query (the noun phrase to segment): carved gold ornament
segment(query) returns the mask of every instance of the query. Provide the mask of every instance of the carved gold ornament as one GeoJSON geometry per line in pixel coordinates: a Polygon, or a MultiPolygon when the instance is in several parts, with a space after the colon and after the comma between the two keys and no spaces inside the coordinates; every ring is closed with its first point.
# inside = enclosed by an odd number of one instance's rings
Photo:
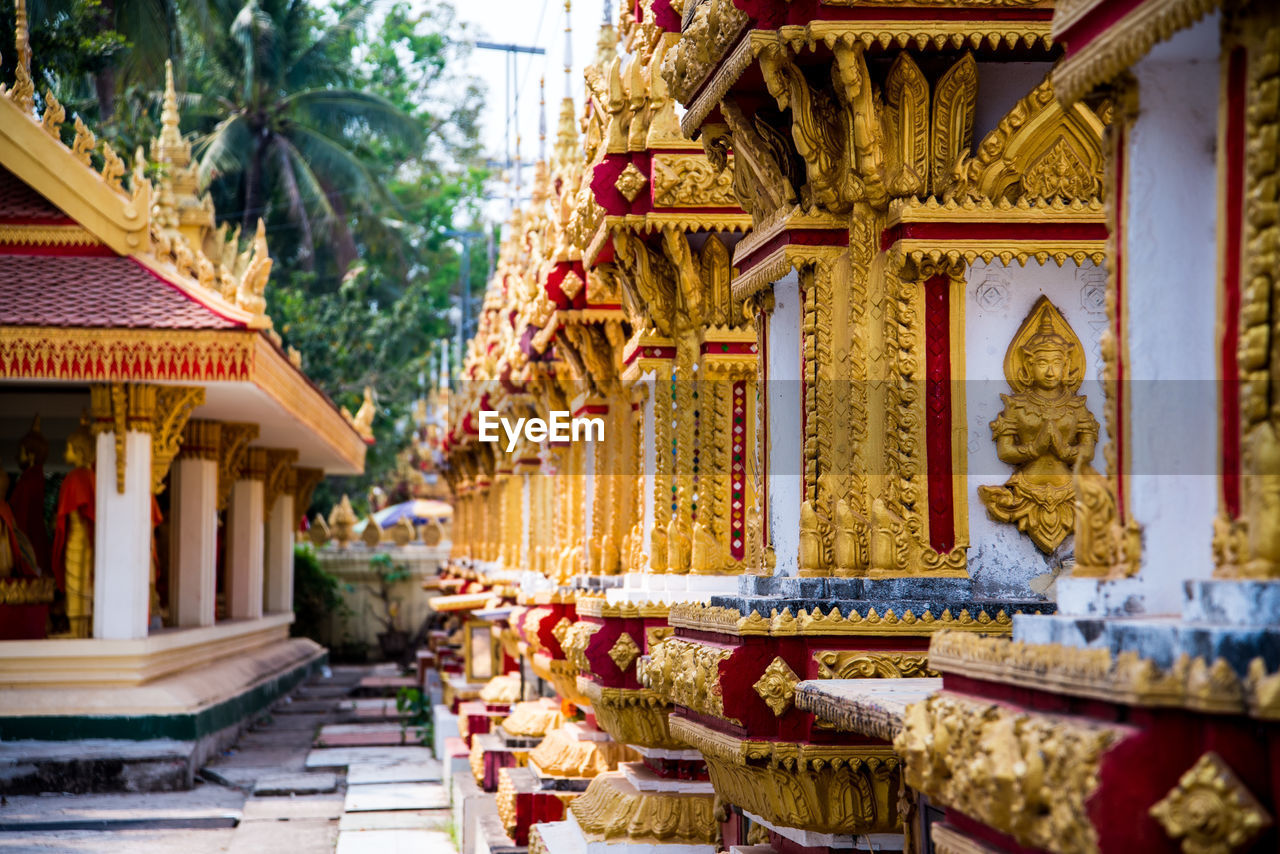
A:
{"type": "Polygon", "coordinates": [[[781,657],[775,657],[758,680],[753,685],[754,690],[766,703],[776,716],[781,716],[794,704],[795,686],[800,679],[781,657]]]}
{"type": "Polygon", "coordinates": [[[645,685],[675,704],[684,706],[698,712],[729,720],[724,714],[720,664],[730,657],[731,651],[680,638],[668,638],[650,650],[648,660],[642,667],[641,677],[645,685]]]}
{"type": "Polygon", "coordinates": [[[715,799],[713,795],[637,790],[622,772],[599,775],[568,808],[589,841],[613,840],[652,841],[688,845],[711,845],[720,842],[720,826],[713,816],[715,799]]]}
{"type": "Polygon", "coordinates": [[[515,737],[540,737],[565,722],[559,706],[549,701],[536,700],[516,703],[507,717],[502,721],[501,728],[509,735],[515,737]]]}
{"type": "Polygon", "coordinates": [[[1066,854],[1092,854],[1098,850],[1097,833],[1087,818],[1086,803],[1098,786],[1098,768],[1103,752],[1122,735],[1122,730],[1044,714],[1020,714],[998,705],[943,693],[907,707],[903,729],[894,742],[895,751],[904,758],[906,784],[927,795],[934,804],[956,809],[996,830],[1013,836],[1020,844],[1066,854]]]}
{"type": "Polygon", "coordinates": [[[652,159],[653,202],[658,207],[683,208],[726,207],[737,205],[733,187],[733,157],[729,155],[724,169],[718,171],[703,154],[655,154],[652,159]]]}
{"type": "Polygon", "coordinates": [[[1056,307],[1044,295],[1038,299],[1011,342],[1004,361],[1004,372],[1014,394],[1001,396],[1006,406],[991,425],[999,459],[1015,467],[1013,476],[1002,486],[980,486],[977,491],[991,518],[1015,525],[1046,553],[1054,551],[1075,527],[1075,491],[1072,480],[1073,469],[1089,476],[1100,425],[1087,408],[1086,397],[1077,393],[1084,379],[1085,359],[1081,342],[1056,307]]]}
{"type": "Polygon", "coordinates": [[[648,689],[633,690],[602,686],[579,676],[577,683],[579,691],[587,698],[596,717],[598,726],[618,742],[636,746],[661,749],[682,749],[687,746],[670,736],[668,719],[673,706],[663,695],[648,689]]]}
{"type": "Polygon", "coordinates": [[[552,629],[552,634],[563,649],[567,635],[574,623],[566,617],[561,617],[561,619],[556,623],[552,629]]]}
{"type": "Polygon", "coordinates": [[[1012,630],[1012,617],[1003,609],[994,614],[980,609],[975,615],[966,608],[955,614],[948,608],[936,615],[929,609],[918,615],[908,608],[900,613],[891,608],[880,614],[873,606],[864,615],[855,610],[846,616],[835,606],[827,614],[819,607],[792,612],[789,608],[775,609],[768,617],[753,611],[744,617],[737,609],[696,603],[676,603],[671,606],[669,617],[671,626],[734,636],[790,636],[892,634],[929,636],[942,629],[980,632],[988,634],[1009,634],[1012,630]]]}
{"type": "Polygon", "coordinates": [[[715,791],[721,798],[774,824],[831,834],[902,833],[897,799],[901,784],[900,761],[890,747],[873,745],[853,746],[764,741],[739,738],[680,717],[671,718],[672,735],[704,755],[715,791]]]}
{"type": "Polygon", "coordinates": [[[616,769],[619,762],[636,761],[640,756],[624,744],[608,741],[580,740],[568,729],[561,727],[548,733],[538,747],[529,753],[529,760],[545,775],[561,777],[589,778],[616,769]]]}
{"type": "Polygon", "coordinates": [[[627,671],[639,655],[641,651],[629,633],[623,632],[618,638],[608,652],[610,657],[621,671],[627,671]]]}
{"type": "Polygon", "coordinates": [[[1222,758],[1213,751],[1208,751],[1180,778],[1176,786],[1149,810],[1150,815],[1158,821],[1171,840],[1181,840],[1182,854],[1227,854],[1244,849],[1266,828],[1272,824],[1272,818],[1222,758]]]}
{"type": "Polygon", "coordinates": [[[643,173],[632,163],[628,163],[627,167],[621,172],[615,182],[615,188],[629,201],[633,203],[648,182],[643,173]]]}
{"type": "Polygon", "coordinates": [[[928,667],[928,655],[924,653],[884,653],[859,650],[825,650],[814,653],[814,659],[818,666],[819,678],[829,679],[884,678],[905,678],[934,677],[939,675],[928,667]]]}

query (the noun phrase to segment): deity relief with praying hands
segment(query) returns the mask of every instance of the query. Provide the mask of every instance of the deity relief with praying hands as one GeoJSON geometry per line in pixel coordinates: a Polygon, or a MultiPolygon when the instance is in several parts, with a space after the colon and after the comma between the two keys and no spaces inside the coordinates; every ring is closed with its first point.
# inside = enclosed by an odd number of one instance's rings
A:
{"type": "Polygon", "coordinates": [[[1080,340],[1049,298],[1040,296],[1014,337],[1004,359],[1005,376],[1014,393],[1002,396],[1005,408],[990,425],[1000,460],[1016,467],[1012,477],[1002,486],[979,486],[978,494],[993,520],[1015,524],[1045,553],[1053,552],[1075,528],[1075,493],[1071,476],[1078,463],[1081,474],[1095,474],[1092,465],[1100,425],[1087,408],[1086,396],[1078,393],[1085,374],[1085,360],[1080,340]]]}

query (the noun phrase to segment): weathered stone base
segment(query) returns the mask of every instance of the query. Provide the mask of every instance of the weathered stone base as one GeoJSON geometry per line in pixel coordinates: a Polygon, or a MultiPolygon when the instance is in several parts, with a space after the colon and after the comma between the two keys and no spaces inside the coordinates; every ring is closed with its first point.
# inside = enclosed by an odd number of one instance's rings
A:
{"type": "Polygon", "coordinates": [[[59,791],[67,792],[164,791],[191,788],[196,770],[214,755],[234,743],[246,724],[323,665],[328,653],[312,641],[291,638],[239,655],[233,660],[181,672],[139,687],[4,689],[6,714],[0,721],[0,792],[7,794],[59,791]],[[137,714],[129,714],[131,702],[137,703],[137,714]],[[96,714],[96,709],[110,709],[110,714],[96,714]],[[24,708],[30,714],[12,714],[24,708]]]}

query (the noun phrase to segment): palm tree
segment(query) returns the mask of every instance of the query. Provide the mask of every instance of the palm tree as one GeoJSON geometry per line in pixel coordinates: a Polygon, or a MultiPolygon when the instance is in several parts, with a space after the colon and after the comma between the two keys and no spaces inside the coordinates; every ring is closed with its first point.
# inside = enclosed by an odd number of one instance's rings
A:
{"type": "Polygon", "coordinates": [[[342,85],[350,76],[355,32],[369,12],[364,4],[349,4],[337,20],[325,28],[306,0],[208,0],[211,27],[201,45],[191,47],[189,90],[205,94],[188,97],[192,117],[203,118],[205,133],[196,143],[201,188],[214,184],[220,199],[219,211],[236,211],[246,230],[271,212],[281,214],[299,229],[301,261],[305,269],[313,269],[317,230],[333,236],[341,270],[354,260],[357,252],[346,221],[351,211],[373,211],[375,202],[396,205],[361,157],[368,147],[382,139],[398,146],[417,143],[422,126],[381,96],[342,85]],[[269,210],[275,199],[283,200],[284,211],[269,210]]]}

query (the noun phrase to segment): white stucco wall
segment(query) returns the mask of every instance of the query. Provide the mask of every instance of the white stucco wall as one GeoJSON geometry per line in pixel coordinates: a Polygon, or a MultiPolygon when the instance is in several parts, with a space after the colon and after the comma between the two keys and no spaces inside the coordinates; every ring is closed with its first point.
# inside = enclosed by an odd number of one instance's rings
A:
{"type": "Polygon", "coordinates": [[[800,331],[802,314],[798,275],[793,271],[774,285],[775,307],[767,322],[767,379],[764,397],[767,402],[768,443],[767,454],[768,499],[767,516],[776,559],[775,574],[795,576],[798,570],[799,517],[803,491],[801,370],[802,356],[800,331]]]}
{"type": "Polygon", "coordinates": [[[1107,440],[1102,408],[1100,338],[1106,327],[1105,297],[1106,269],[1090,264],[1040,265],[1030,262],[1024,268],[1015,263],[1008,267],[996,261],[990,264],[979,262],[970,266],[966,274],[964,395],[967,425],[969,542],[968,561],[970,574],[981,591],[995,595],[1026,595],[1029,588],[1051,595],[1052,574],[1073,556],[1073,536],[1069,536],[1052,555],[1047,555],[1013,525],[992,520],[978,496],[978,485],[1002,485],[1013,472],[1013,466],[998,460],[990,426],[1004,406],[1000,394],[1011,394],[1002,363],[1010,343],[1039,296],[1046,295],[1072,326],[1085,348],[1086,376],[1080,392],[1087,396],[1089,409],[1100,423],[1100,436],[1093,464],[1102,467],[1101,449],[1107,440]]]}
{"type": "Polygon", "coordinates": [[[1211,527],[1217,504],[1218,449],[1215,348],[1217,304],[1217,133],[1219,94],[1219,21],[1216,13],[1157,47],[1132,69],[1139,83],[1140,115],[1127,137],[1125,266],[1129,332],[1130,421],[1129,468],[1130,509],[1144,528],[1144,559],[1140,578],[1149,587],[1147,612],[1176,612],[1181,596],[1180,581],[1212,574],[1211,527]]]}

